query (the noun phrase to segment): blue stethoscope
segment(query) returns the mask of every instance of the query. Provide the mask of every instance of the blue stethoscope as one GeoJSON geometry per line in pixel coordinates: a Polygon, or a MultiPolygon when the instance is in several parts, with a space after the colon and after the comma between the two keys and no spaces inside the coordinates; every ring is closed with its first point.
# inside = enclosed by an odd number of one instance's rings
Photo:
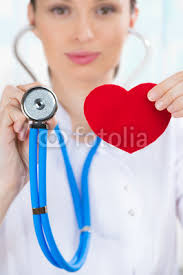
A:
{"type": "Polygon", "coordinates": [[[87,156],[83,166],[81,180],[81,199],[74,174],[68,155],[66,146],[58,124],[54,129],[58,139],[64,160],[69,184],[72,196],[76,218],[80,232],[80,240],[78,249],[70,262],[67,262],[61,254],[55,242],[52,232],[49,220],[47,208],[46,183],[46,167],[47,145],[47,141],[48,131],[46,121],[53,117],[58,108],[56,95],[50,90],[44,87],[38,86],[28,90],[24,95],[21,102],[21,109],[25,116],[31,121],[30,125],[29,140],[29,166],[30,182],[31,202],[32,206],[34,227],[38,242],[43,253],[50,263],[59,268],[72,272],[78,271],[82,267],[86,260],[88,252],[91,234],[90,207],[88,189],[88,175],[92,160],[102,139],[97,136],[95,141],[87,156]],[[39,187],[37,181],[37,142],[39,142],[39,187]]]}

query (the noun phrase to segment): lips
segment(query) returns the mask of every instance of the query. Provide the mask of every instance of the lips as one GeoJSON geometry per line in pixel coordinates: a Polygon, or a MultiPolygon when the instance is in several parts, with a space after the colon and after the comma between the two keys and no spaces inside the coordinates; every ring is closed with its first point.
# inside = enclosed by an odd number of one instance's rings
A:
{"type": "Polygon", "coordinates": [[[85,56],[83,57],[87,56],[90,56],[95,55],[100,53],[98,52],[94,52],[80,51],[77,52],[76,50],[75,52],[71,52],[67,53],[66,54],[70,56],[85,56]]]}
{"type": "Polygon", "coordinates": [[[97,58],[100,53],[98,52],[74,52],[70,53],[66,53],[66,54],[74,63],[79,64],[87,64],[93,61],[97,58]]]}

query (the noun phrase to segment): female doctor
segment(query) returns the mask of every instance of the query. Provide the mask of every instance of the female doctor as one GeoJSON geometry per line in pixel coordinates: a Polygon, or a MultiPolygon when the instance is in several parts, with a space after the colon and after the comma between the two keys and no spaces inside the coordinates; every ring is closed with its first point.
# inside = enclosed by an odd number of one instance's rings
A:
{"type": "MultiPolygon", "coordinates": [[[[183,180],[182,176],[183,152],[182,136],[183,131],[175,118],[183,117],[183,72],[178,72],[153,88],[148,94],[148,99],[154,101],[156,107],[159,111],[166,109],[173,115],[165,132],[155,142],[133,154],[129,154],[112,146],[101,143],[92,162],[89,177],[92,234],[89,251],[85,264],[77,273],[90,275],[121,275],[178,275],[178,269],[176,259],[176,216],[183,224],[183,180]]],[[[138,10],[135,0],[84,0],[62,1],[54,0],[32,0],[28,7],[28,17],[30,24],[34,26],[33,32],[42,42],[49,66],[50,74],[50,86],[56,94],[59,102],[59,107],[57,113],[48,123],[49,130],[53,130],[57,122],[66,134],[68,154],[80,190],[80,182],[81,170],[92,140],[95,135],[87,135],[91,130],[84,116],[83,109],[84,100],[91,90],[100,85],[112,83],[117,71],[122,49],[128,34],[128,28],[133,28],[138,15],[138,10]],[[95,52],[97,56],[93,61],[86,64],[79,64],[66,54],[80,51],[95,52]],[[82,130],[83,136],[76,135],[78,128],[82,130]]],[[[49,263],[42,253],[37,241],[33,227],[29,185],[28,156],[29,130],[27,120],[21,111],[20,104],[23,95],[29,88],[39,85],[45,85],[37,82],[18,86],[7,85],[3,92],[0,103],[0,235],[0,275],[66,274],[65,270],[57,268],[49,263]]],[[[49,216],[52,229],[60,251],[69,262],[78,247],[79,236],[65,170],[64,162],[58,145],[51,146],[51,141],[47,154],[47,187],[49,216]]]]}

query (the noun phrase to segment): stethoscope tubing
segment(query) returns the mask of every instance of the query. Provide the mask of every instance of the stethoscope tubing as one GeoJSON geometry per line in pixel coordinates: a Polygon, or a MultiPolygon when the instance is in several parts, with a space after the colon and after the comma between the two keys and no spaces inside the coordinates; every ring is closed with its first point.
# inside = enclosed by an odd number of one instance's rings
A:
{"type": "MultiPolygon", "coordinates": [[[[32,208],[35,209],[40,207],[39,200],[38,190],[37,179],[37,145],[38,129],[32,129],[31,127],[29,134],[29,150],[30,150],[31,147],[31,152],[29,151],[29,170],[30,182],[31,200],[32,208]]],[[[46,242],[43,232],[42,227],[41,220],[41,216],[39,215],[33,215],[33,219],[35,231],[40,247],[42,251],[46,257],[51,263],[57,267],[59,267],[59,266],[56,262],[51,254],[46,242]]]]}
{"type": "MultiPolygon", "coordinates": [[[[33,215],[34,225],[37,238],[40,246],[45,256],[55,267],[63,268],[71,273],[80,269],[84,263],[88,254],[91,232],[87,231],[82,231],[80,234],[80,240],[78,249],[70,262],[67,262],[61,254],[54,239],[49,220],[48,213],[37,215],[33,215]]],[[[46,189],[46,166],[47,144],[47,129],[41,129],[31,128],[29,135],[29,148],[31,148],[29,155],[30,186],[31,190],[31,198],[32,208],[41,208],[47,206],[46,189]],[[37,175],[37,146],[38,132],[39,134],[39,190],[38,192],[37,175]]],[[[58,123],[54,129],[58,138],[60,145],[62,144],[61,148],[64,159],[66,169],[71,192],[73,200],[74,208],[79,229],[91,225],[90,218],[90,209],[88,189],[88,174],[93,157],[101,141],[100,137],[96,137],[96,141],[89,153],[84,164],[81,179],[81,188],[83,196],[80,197],[76,182],[69,159],[63,137],[58,125],[58,123]]]]}

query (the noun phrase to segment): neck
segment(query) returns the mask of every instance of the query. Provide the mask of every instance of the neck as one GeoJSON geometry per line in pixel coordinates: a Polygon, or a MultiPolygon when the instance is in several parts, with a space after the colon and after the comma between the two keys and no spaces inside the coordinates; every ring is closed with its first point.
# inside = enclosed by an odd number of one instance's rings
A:
{"type": "Polygon", "coordinates": [[[69,79],[62,79],[59,75],[53,74],[50,76],[50,80],[52,85],[53,90],[55,93],[59,101],[70,116],[72,124],[72,132],[76,132],[76,131],[78,127],[82,127],[79,131],[80,133],[85,134],[92,131],[84,115],[84,102],[87,95],[95,88],[101,85],[108,84],[112,83],[113,79],[113,71],[112,71],[102,79],[98,79],[89,81],[82,81],[81,79],[72,81],[69,79]]]}

